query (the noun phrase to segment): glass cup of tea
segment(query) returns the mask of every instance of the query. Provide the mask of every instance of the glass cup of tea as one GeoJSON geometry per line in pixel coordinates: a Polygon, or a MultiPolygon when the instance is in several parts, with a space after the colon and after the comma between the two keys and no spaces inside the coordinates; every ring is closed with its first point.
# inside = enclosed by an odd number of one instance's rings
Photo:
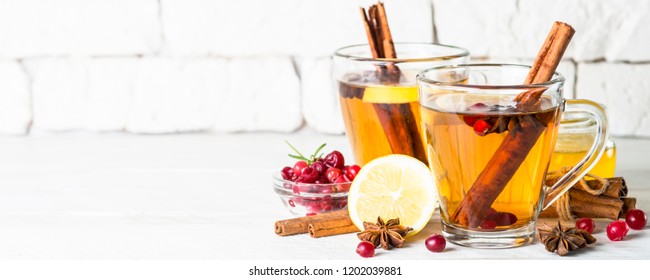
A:
{"type": "Polygon", "coordinates": [[[392,154],[403,154],[412,156],[426,163],[426,155],[421,131],[416,74],[425,69],[438,66],[466,63],[469,56],[468,50],[456,47],[427,43],[395,43],[396,58],[373,58],[368,44],[348,46],[337,50],[334,54],[334,77],[337,85],[342,114],[347,134],[356,162],[361,165],[381,156],[392,154]]]}
{"type": "Polygon", "coordinates": [[[439,194],[443,235],[451,242],[465,246],[483,248],[505,248],[523,245],[531,242],[534,238],[536,220],[541,210],[549,206],[582,177],[598,160],[605,148],[608,134],[607,121],[604,110],[599,104],[588,100],[566,100],[561,96],[565,78],[556,72],[550,81],[536,84],[522,84],[530,70],[530,66],[497,64],[469,64],[464,65],[438,67],[422,71],[417,77],[419,87],[422,124],[429,163],[439,194]],[[594,119],[596,130],[595,141],[584,157],[553,186],[545,186],[545,178],[558,133],[561,112],[582,112],[594,119]]]}

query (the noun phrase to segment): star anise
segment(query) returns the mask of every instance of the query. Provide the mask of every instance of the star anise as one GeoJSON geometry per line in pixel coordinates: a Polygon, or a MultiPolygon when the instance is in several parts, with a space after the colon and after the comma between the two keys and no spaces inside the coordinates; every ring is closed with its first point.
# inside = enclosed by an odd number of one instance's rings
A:
{"type": "Polygon", "coordinates": [[[363,222],[364,231],[357,234],[358,238],[363,241],[368,241],[374,244],[375,247],[381,246],[384,249],[389,250],[394,247],[402,247],[404,243],[404,237],[412,228],[401,225],[400,224],[399,218],[387,220],[389,221],[385,223],[381,217],[378,217],[376,224],[368,222],[363,222]]]}
{"type": "Polygon", "coordinates": [[[544,224],[545,228],[539,229],[540,237],[540,241],[544,244],[547,251],[554,252],[557,250],[557,254],[561,256],[565,256],[571,251],[586,247],[587,245],[595,243],[596,239],[588,232],[584,230],[575,228],[563,228],[559,221],[557,227],[551,228],[544,224]]]}

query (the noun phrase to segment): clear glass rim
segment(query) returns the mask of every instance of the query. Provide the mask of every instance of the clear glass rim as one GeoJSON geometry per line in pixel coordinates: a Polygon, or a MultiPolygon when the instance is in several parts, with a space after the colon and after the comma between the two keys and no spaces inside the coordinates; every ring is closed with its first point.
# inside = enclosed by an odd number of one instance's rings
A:
{"type": "Polygon", "coordinates": [[[280,184],[287,184],[298,185],[315,186],[324,187],[342,185],[351,185],[352,183],[353,182],[332,183],[324,183],[320,184],[314,183],[298,183],[296,182],[283,179],[280,173],[279,172],[277,173],[273,173],[272,177],[274,182],[280,184]]]}
{"type": "Polygon", "coordinates": [[[357,61],[376,62],[405,63],[403,62],[419,62],[442,61],[465,57],[469,56],[469,50],[455,46],[432,43],[400,42],[399,43],[394,43],[395,46],[416,46],[433,47],[437,48],[441,47],[457,51],[452,53],[451,51],[449,55],[435,56],[429,56],[414,58],[376,58],[365,56],[357,56],[346,53],[346,51],[350,51],[354,49],[364,47],[369,49],[369,44],[358,44],[346,46],[338,49],[334,52],[334,56],[340,58],[357,61]]]}
{"type": "Polygon", "coordinates": [[[464,83],[437,81],[426,77],[426,74],[431,72],[443,70],[466,68],[483,67],[505,67],[522,68],[529,69],[533,67],[529,65],[519,64],[491,63],[471,63],[467,64],[449,65],[435,67],[424,70],[416,76],[416,81],[441,86],[477,89],[519,89],[542,88],[546,88],[554,84],[565,82],[564,76],[560,73],[556,71],[552,80],[546,82],[529,84],[496,85],[463,84],[464,83]]]}

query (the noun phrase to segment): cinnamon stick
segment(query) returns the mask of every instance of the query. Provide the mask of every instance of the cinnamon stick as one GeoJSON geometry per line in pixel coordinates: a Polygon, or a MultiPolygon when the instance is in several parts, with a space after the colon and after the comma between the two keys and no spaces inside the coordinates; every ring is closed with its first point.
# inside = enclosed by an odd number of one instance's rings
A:
{"type": "Polygon", "coordinates": [[[276,221],[275,224],[275,232],[277,235],[284,236],[307,233],[308,231],[309,224],[319,221],[349,221],[350,224],[352,224],[347,210],[339,210],[335,211],[329,212],[316,215],[296,218],[284,220],[276,221]]]}
{"type": "MultiPolygon", "coordinates": [[[[420,133],[416,121],[416,116],[412,111],[409,104],[385,104],[375,103],[373,106],[391,148],[392,153],[410,155],[427,164],[427,159],[420,133]]],[[[364,8],[360,8],[369,45],[373,58],[397,58],[395,49],[387,19],[385,8],[382,2],[370,7],[367,15],[364,8]]],[[[399,83],[401,73],[399,69],[395,64],[390,63],[386,63],[377,66],[377,70],[379,78],[382,83],[395,84],[399,83]]]]}
{"type": "MultiPolygon", "coordinates": [[[[569,191],[570,205],[573,213],[576,217],[603,218],[614,220],[618,219],[624,206],[624,201],[619,198],[614,198],[602,195],[596,196],[581,190],[572,190],[569,191]]],[[[556,210],[555,204],[559,202],[555,202],[552,206],[539,213],[541,218],[555,218],[559,216],[556,210]]]]}
{"type": "MultiPolygon", "coordinates": [[[[614,198],[626,197],[628,190],[625,180],[621,177],[613,177],[611,178],[605,178],[608,182],[608,186],[606,190],[602,195],[614,198]]],[[[587,180],[586,182],[589,187],[596,190],[599,186],[598,180],[587,180]]],[[[584,190],[584,187],[580,184],[575,184],[569,191],[576,189],[580,190],[584,190]]]]}
{"type": "Polygon", "coordinates": [[[636,198],[630,197],[624,197],[626,198],[622,198],[623,204],[619,218],[624,218],[627,212],[630,210],[636,209],[636,198]]]}
{"type": "MultiPolygon", "coordinates": [[[[479,227],[491,206],[518,169],[546,127],[541,122],[531,115],[524,115],[521,121],[516,133],[508,133],[497,150],[465,196],[451,218],[458,223],[473,228],[479,227]]],[[[537,83],[547,81],[552,77],[559,62],[574,33],[574,29],[566,23],[555,22],[532,67],[524,83],[537,83]]],[[[516,97],[517,108],[524,109],[534,108],[538,105],[543,89],[534,89],[524,92],[516,97]]]]}
{"type": "Polygon", "coordinates": [[[343,219],[341,220],[321,220],[312,222],[308,226],[308,231],[310,236],[314,238],[343,234],[357,232],[360,230],[348,219],[343,219]]]}

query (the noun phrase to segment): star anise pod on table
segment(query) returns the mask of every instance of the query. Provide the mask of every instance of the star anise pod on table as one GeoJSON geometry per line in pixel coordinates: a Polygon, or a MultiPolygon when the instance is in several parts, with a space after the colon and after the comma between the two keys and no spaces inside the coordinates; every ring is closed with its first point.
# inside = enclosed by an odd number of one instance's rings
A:
{"type": "Polygon", "coordinates": [[[402,247],[404,243],[404,237],[412,228],[401,225],[400,224],[399,218],[391,219],[386,222],[379,216],[376,224],[368,222],[363,222],[364,231],[357,234],[358,238],[363,241],[371,242],[376,247],[380,246],[384,249],[389,250],[394,247],[402,247]]]}
{"type": "Polygon", "coordinates": [[[547,251],[553,252],[557,251],[557,255],[564,256],[566,255],[571,251],[586,247],[587,245],[595,243],[596,239],[588,232],[584,230],[575,228],[564,228],[558,219],[558,224],[556,227],[552,228],[544,224],[545,228],[539,229],[540,237],[540,241],[544,244],[547,251]]]}

